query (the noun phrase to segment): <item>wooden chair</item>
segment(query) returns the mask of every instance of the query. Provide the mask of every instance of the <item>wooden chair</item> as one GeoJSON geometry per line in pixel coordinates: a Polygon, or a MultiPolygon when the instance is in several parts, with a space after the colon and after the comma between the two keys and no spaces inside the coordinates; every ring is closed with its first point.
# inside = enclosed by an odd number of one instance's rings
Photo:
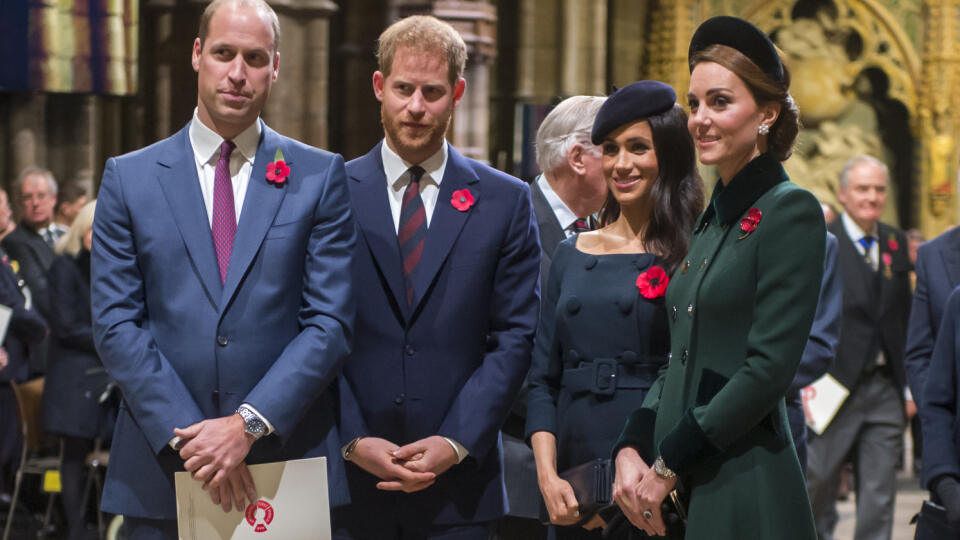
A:
{"type": "MultiPolygon", "coordinates": [[[[44,383],[44,378],[38,378],[22,383],[11,382],[15,396],[22,439],[22,448],[19,466],[16,473],[13,493],[2,540],[8,540],[12,526],[22,480],[25,474],[30,474],[43,476],[48,471],[59,470],[61,462],[61,455],[50,457],[42,457],[41,452],[45,447],[46,436],[42,428],[41,406],[44,383]]],[[[43,524],[43,530],[46,530],[50,522],[54,501],[55,493],[51,492],[49,498],[43,524]]]]}

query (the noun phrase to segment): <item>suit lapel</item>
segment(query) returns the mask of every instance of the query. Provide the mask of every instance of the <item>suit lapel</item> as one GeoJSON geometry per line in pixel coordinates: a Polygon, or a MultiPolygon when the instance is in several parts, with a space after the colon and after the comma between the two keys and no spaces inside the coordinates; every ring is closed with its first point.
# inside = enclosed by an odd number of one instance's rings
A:
{"type": "Polygon", "coordinates": [[[296,156],[292,147],[284,145],[284,140],[266,125],[261,122],[262,130],[261,139],[253,165],[236,233],[228,271],[221,299],[221,313],[225,310],[254,259],[270,226],[273,222],[288,188],[288,183],[301,181],[307,171],[298,171],[296,167],[296,156]],[[290,169],[290,177],[279,187],[266,181],[266,172],[267,164],[273,161],[278,146],[282,150],[290,169]]]}
{"type": "Polygon", "coordinates": [[[830,230],[838,237],[839,263],[844,275],[843,281],[845,294],[850,293],[854,304],[859,307],[871,321],[879,316],[872,300],[878,292],[873,286],[875,282],[875,273],[866,263],[843,226],[842,222],[839,218],[831,224],[830,230]]]}
{"type": "Polygon", "coordinates": [[[172,140],[167,153],[158,161],[159,169],[158,180],[186,249],[211,304],[217,307],[221,292],[219,273],[209,223],[197,174],[197,169],[192,148],[189,141],[188,128],[183,128],[172,140]]]}
{"type": "Polygon", "coordinates": [[[386,179],[381,157],[381,142],[366,155],[355,162],[355,167],[351,167],[351,194],[353,201],[354,217],[359,223],[362,233],[373,258],[386,282],[400,311],[406,312],[406,299],[402,276],[402,268],[396,231],[388,198],[386,179]]]}
{"type": "MultiPolygon", "coordinates": [[[[950,236],[950,247],[941,251],[946,273],[949,279],[951,284],[955,284],[960,283],[960,228],[957,228],[948,233],[950,236]]],[[[946,299],[942,300],[945,304],[946,299]]]]}
{"type": "Polygon", "coordinates": [[[448,145],[448,162],[439,189],[438,196],[429,227],[422,257],[417,267],[414,279],[414,298],[411,313],[415,311],[442,266],[467,220],[480,200],[479,178],[465,159],[452,146],[448,145]],[[474,204],[464,211],[457,210],[451,203],[453,192],[468,188],[474,199],[474,204]]]}

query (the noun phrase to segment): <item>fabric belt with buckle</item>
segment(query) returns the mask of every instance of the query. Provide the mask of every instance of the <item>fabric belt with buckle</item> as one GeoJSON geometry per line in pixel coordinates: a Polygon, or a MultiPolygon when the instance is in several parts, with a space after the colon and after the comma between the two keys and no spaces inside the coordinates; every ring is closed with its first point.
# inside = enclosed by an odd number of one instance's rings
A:
{"type": "Polygon", "coordinates": [[[564,370],[562,378],[562,386],[573,395],[588,392],[598,395],[613,395],[617,389],[640,389],[649,388],[655,379],[659,369],[666,360],[666,356],[655,356],[651,355],[638,362],[630,363],[622,363],[614,359],[597,359],[581,363],[579,367],[564,370]]]}

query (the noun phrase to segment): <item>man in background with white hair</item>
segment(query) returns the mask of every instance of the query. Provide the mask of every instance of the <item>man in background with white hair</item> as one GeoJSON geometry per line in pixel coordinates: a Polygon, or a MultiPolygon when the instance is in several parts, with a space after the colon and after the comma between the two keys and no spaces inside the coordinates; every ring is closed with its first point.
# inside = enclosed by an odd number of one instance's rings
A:
{"type": "MultiPolygon", "coordinates": [[[[601,150],[590,142],[590,133],[597,113],[606,98],[591,96],[574,96],[566,99],[553,108],[540,125],[536,137],[537,164],[542,172],[531,184],[531,197],[538,224],[541,247],[541,290],[545,290],[553,253],[559,243],[573,234],[593,228],[594,216],[604,204],[608,192],[601,168],[601,150]]],[[[497,537],[503,540],[532,540],[546,537],[547,528],[539,522],[541,497],[537,482],[536,467],[532,451],[523,440],[526,412],[526,383],[503,429],[505,481],[510,510],[498,525],[497,537]]]]}

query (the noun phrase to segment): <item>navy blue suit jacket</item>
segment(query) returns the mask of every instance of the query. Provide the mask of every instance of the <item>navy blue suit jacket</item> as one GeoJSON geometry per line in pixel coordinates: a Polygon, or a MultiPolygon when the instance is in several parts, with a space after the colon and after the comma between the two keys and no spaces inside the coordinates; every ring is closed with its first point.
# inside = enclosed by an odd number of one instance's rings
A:
{"type": "MultiPolygon", "coordinates": [[[[276,432],[254,443],[246,462],[250,463],[339,454],[333,393],[325,391],[338,375],[348,351],[355,316],[350,268],[356,240],[341,157],[280,136],[264,125],[241,213],[225,283],[221,285],[212,239],[187,128],[151,146],[107,161],[99,196],[93,234],[91,299],[96,346],[104,365],[121,386],[124,398],[118,417],[103,503],[104,510],[136,517],[174,519],[173,472],[182,469],[182,459],[168,447],[175,427],[184,427],[204,419],[230,415],[241,402],[250,403],[274,425],[276,432]],[[266,167],[280,147],[292,171],[280,188],[265,181],[266,167]]],[[[341,459],[331,459],[329,470],[331,503],[346,501],[341,459]]]]}
{"type": "MultiPolygon", "coordinates": [[[[347,163],[348,182],[360,236],[353,275],[358,285],[357,328],[353,354],[345,365],[341,385],[341,440],[348,441],[358,436],[377,436],[402,445],[436,434],[454,439],[468,449],[469,457],[440,476],[433,486],[406,496],[427,523],[444,524],[471,523],[495,519],[505,512],[500,430],[529,366],[537,317],[540,245],[527,184],[461,155],[450,146],[448,160],[416,274],[412,308],[407,306],[397,236],[389,204],[379,144],[365,156],[347,163]],[[467,188],[476,200],[470,208],[461,212],[451,204],[452,192],[467,188]]],[[[391,494],[376,490],[376,477],[351,464],[347,469],[354,509],[368,509],[371,515],[392,501],[391,494]]]]}
{"type": "Polygon", "coordinates": [[[923,485],[932,490],[934,480],[943,475],[955,476],[960,481],[960,428],[957,424],[960,386],[960,322],[960,286],[949,295],[942,313],[943,320],[938,332],[929,365],[929,369],[919,406],[923,436],[923,485]]]}
{"type": "Polygon", "coordinates": [[[960,285],[960,228],[954,228],[919,246],[916,268],[916,283],[910,315],[904,361],[909,385],[915,401],[920,405],[927,377],[927,372],[947,298],[956,285],[960,285]]]}

